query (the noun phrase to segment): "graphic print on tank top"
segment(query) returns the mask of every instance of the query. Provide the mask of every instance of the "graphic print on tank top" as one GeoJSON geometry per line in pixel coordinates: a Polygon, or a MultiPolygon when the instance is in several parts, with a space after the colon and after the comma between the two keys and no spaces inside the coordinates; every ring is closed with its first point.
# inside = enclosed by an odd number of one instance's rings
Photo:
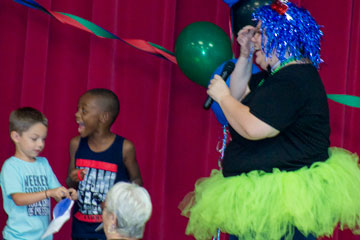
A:
{"type": "Polygon", "coordinates": [[[84,180],[79,182],[78,190],[78,194],[79,210],[75,215],[76,218],[82,221],[89,222],[101,222],[102,218],[101,216],[102,212],[100,204],[105,201],[106,194],[109,190],[114,184],[116,178],[117,168],[118,167],[116,164],[93,160],[87,159],[76,159],[76,167],[80,169],[84,169],[88,172],[85,175],[84,180]]]}

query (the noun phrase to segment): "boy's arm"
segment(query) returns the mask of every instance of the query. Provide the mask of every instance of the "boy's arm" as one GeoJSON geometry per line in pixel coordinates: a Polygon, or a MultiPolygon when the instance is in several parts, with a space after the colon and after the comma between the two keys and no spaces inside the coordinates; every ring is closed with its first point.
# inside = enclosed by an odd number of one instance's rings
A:
{"type": "Polygon", "coordinates": [[[143,184],[138,164],[136,160],[136,155],[135,148],[132,142],[126,139],[125,138],[123,145],[123,161],[128,171],[130,179],[130,181],[135,183],[141,186],[143,184]]]}
{"type": "Polygon", "coordinates": [[[11,194],[11,196],[14,202],[17,206],[22,206],[29,205],[50,197],[54,198],[56,201],[60,201],[63,197],[67,197],[70,198],[69,192],[66,188],[61,186],[61,187],[56,188],[38,192],[30,193],[15,193],[11,194]]]}
{"type": "Polygon", "coordinates": [[[70,154],[70,163],[68,169],[68,176],[66,180],[66,183],[68,187],[71,187],[77,189],[79,181],[78,178],[77,173],[78,169],[76,169],[75,164],[75,154],[78,148],[80,141],[80,136],[75,136],[77,137],[72,138],[70,142],[69,150],[70,154]]]}

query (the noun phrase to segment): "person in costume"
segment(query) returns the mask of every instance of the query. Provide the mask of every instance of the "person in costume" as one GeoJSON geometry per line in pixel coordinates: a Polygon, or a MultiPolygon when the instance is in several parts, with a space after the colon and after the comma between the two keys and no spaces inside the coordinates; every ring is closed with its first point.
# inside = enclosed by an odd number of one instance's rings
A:
{"type": "Polygon", "coordinates": [[[103,217],[104,229],[107,239],[137,240],[142,238],[145,229],[145,225],[152,213],[152,205],[150,196],[146,189],[134,183],[118,182],[110,190],[107,195],[102,215],[103,217]]]}
{"type": "MultiPolygon", "coordinates": [[[[51,208],[51,203],[50,198],[60,201],[63,197],[67,197],[73,200],[77,200],[77,194],[75,189],[67,189],[60,184],[46,158],[38,156],[44,148],[48,127],[48,120],[41,112],[31,107],[23,107],[11,112],[9,120],[9,130],[11,139],[15,146],[15,154],[4,162],[0,175],[0,181],[3,199],[4,210],[8,216],[7,221],[2,233],[3,239],[10,240],[39,240],[48,228],[50,222],[51,208]]],[[[48,240],[53,239],[52,235],[43,239],[48,240]]]]}
{"type": "Polygon", "coordinates": [[[79,125],[79,136],[74,137],[70,143],[70,163],[68,173],[67,184],[78,189],[78,200],[74,205],[73,211],[72,232],[72,240],[106,239],[104,231],[95,231],[102,221],[102,212],[101,207],[106,197],[107,193],[114,183],[121,181],[132,182],[142,185],[142,180],[138,164],[136,160],[135,148],[132,142],[112,132],[111,127],[116,119],[119,112],[119,101],[115,93],[110,90],[101,88],[98,88],[89,90],[80,97],[76,114],[76,121],[79,125]]]}
{"type": "Polygon", "coordinates": [[[288,1],[276,1],[272,4],[258,8],[252,15],[258,26],[246,26],[239,31],[237,38],[241,52],[230,81],[230,89],[218,75],[211,80],[207,93],[219,104],[229,123],[232,140],[226,148],[221,171],[213,170],[210,177],[199,180],[195,186],[195,191],[187,196],[181,204],[182,214],[190,218],[185,233],[192,234],[197,239],[209,239],[216,234],[217,229],[236,236],[240,239],[272,240],[287,239],[314,239],[319,236],[332,235],[334,228],[339,224],[341,228],[348,228],[359,234],[360,214],[360,172],[357,155],[340,148],[329,148],[330,144],[329,137],[330,133],[327,97],[317,69],[322,61],[319,54],[322,33],[318,25],[307,10],[298,7],[288,1]],[[266,71],[251,76],[252,59],[254,55],[257,64],[266,71]]]}

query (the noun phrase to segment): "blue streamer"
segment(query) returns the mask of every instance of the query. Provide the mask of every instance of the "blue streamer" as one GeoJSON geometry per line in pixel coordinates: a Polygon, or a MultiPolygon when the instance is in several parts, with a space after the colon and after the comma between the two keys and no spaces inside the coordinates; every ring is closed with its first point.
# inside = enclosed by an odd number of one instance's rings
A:
{"type": "Polygon", "coordinates": [[[25,6],[35,9],[41,10],[42,11],[48,14],[50,14],[46,9],[36,2],[32,0],[13,0],[13,1],[25,6]]]}
{"type": "MultiPolygon", "coordinates": [[[[218,160],[218,164],[220,171],[222,168],[222,161],[224,157],[224,154],[227,143],[228,137],[228,129],[227,125],[224,125],[222,126],[223,130],[223,138],[222,140],[218,142],[217,146],[217,150],[220,154],[220,156],[218,160]],[[219,143],[223,143],[222,144],[221,148],[219,148],[219,143]]],[[[217,236],[212,238],[212,240],[220,240],[220,236],[221,232],[220,229],[217,229],[217,236]]]]}
{"type": "Polygon", "coordinates": [[[220,156],[218,160],[218,164],[220,171],[222,168],[222,161],[224,157],[224,154],[227,143],[228,135],[228,129],[226,125],[223,125],[223,140],[222,138],[221,142],[219,141],[217,146],[217,150],[220,154],[220,156]],[[219,143],[221,143],[222,143],[221,148],[219,148],[219,143]]]}

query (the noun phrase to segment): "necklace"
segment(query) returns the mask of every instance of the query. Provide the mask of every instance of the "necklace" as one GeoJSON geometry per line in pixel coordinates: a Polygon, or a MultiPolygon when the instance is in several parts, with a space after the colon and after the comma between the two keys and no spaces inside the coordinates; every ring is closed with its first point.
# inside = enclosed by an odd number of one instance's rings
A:
{"type": "Polygon", "coordinates": [[[290,63],[294,62],[296,61],[294,57],[293,57],[291,58],[290,58],[282,62],[278,61],[271,69],[271,75],[275,74],[278,71],[282,68],[290,63]]]}
{"type": "Polygon", "coordinates": [[[274,66],[271,67],[271,72],[273,72],[275,68],[276,69],[277,69],[281,63],[280,60],[276,62],[274,66]]]}
{"type": "MultiPolygon", "coordinates": [[[[292,62],[296,61],[294,57],[288,59],[287,60],[282,62],[278,61],[278,62],[274,64],[275,65],[271,67],[271,71],[270,75],[272,76],[273,75],[277,72],[282,68],[292,62]]],[[[265,79],[263,79],[258,83],[257,87],[259,87],[263,85],[265,81],[265,79]]]]}

